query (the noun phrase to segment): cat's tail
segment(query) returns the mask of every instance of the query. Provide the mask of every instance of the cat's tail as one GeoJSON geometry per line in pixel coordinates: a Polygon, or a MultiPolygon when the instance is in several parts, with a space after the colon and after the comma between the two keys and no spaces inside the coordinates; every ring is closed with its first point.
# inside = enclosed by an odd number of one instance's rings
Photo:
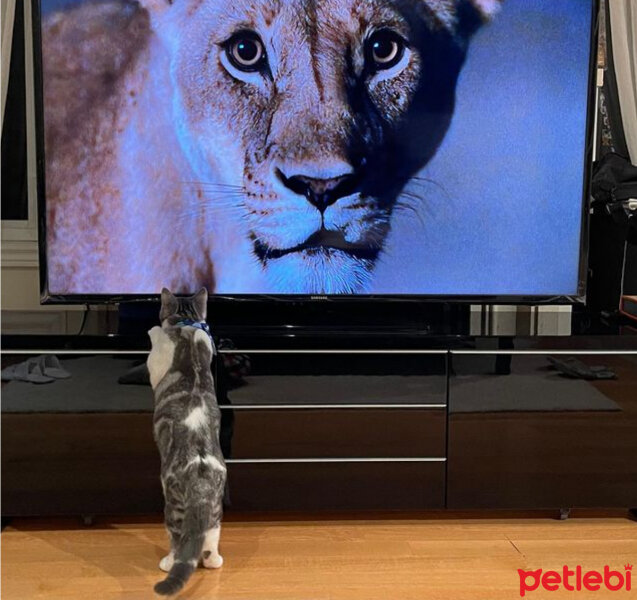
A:
{"type": "Polygon", "coordinates": [[[184,517],[180,541],[175,550],[174,563],[167,576],[164,580],[157,583],[154,587],[154,591],[159,594],[169,596],[174,595],[182,589],[193,573],[197,565],[203,549],[204,542],[205,522],[209,519],[209,515],[205,513],[210,510],[209,506],[201,505],[186,509],[184,517]]]}

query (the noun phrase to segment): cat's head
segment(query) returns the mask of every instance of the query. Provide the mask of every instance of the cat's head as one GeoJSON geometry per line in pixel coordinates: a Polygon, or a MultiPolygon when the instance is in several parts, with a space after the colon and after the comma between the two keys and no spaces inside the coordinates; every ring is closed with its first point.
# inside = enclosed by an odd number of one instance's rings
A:
{"type": "Polygon", "coordinates": [[[255,260],[260,262],[276,291],[298,293],[351,293],[365,288],[389,232],[392,213],[407,183],[434,155],[448,128],[454,109],[456,83],[471,35],[498,10],[500,0],[139,0],[150,11],[152,27],[170,56],[174,119],[181,146],[204,186],[204,209],[219,212],[219,206],[231,206],[251,243],[255,260]]]}
{"type": "Polygon", "coordinates": [[[205,322],[207,314],[207,306],[208,294],[206,289],[202,288],[197,293],[192,296],[186,297],[178,297],[166,288],[162,288],[161,297],[160,321],[163,326],[172,326],[184,320],[190,320],[198,322],[205,322]]]}

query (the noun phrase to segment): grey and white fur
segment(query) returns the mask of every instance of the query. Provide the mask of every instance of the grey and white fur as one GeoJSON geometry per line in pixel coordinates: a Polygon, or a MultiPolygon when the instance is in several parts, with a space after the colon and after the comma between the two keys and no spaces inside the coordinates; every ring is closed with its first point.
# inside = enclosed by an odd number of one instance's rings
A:
{"type": "Polygon", "coordinates": [[[164,287],[160,317],[161,325],[149,330],[152,347],[147,363],[155,399],[154,422],[154,435],[161,458],[161,479],[165,500],[165,523],[170,539],[170,553],[160,561],[159,568],[168,573],[167,577],[155,585],[155,592],[164,595],[173,595],[182,588],[200,562],[207,568],[219,568],[224,561],[218,551],[226,474],[226,468],[219,443],[219,434],[221,414],[217,404],[211,367],[214,350],[213,343],[206,332],[193,326],[184,326],[179,323],[186,319],[205,323],[208,292],[204,289],[189,298],[177,298],[164,287]]]}

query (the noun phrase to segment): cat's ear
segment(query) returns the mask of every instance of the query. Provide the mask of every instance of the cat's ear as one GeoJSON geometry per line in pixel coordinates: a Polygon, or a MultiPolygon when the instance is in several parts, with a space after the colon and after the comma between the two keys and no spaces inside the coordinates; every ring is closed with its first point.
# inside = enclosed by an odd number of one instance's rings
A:
{"type": "Polygon", "coordinates": [[[162,322],[168,317],[176,313],[178,309],[179,304],[177,299],[171,291],[164,287],[161,292],[161,301],[160,318],[160,322],[162,322]]]}
{"type": "Polygon", "coordinates": [[[208,293],[206,288],[202,287],[192,298],[194,308],[201,321],[206,320],[207,315],[207,311],[208,293]]]}

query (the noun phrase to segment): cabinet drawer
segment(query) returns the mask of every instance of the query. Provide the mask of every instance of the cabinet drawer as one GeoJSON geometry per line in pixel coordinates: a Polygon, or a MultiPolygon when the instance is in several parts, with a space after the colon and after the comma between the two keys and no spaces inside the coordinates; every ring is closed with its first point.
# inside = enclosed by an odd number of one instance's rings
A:
{"type": "Polygon", "coordinates": [[[634,507],[637,500],[637,354],[552,354],[546,353],[453,354],[449,394],[449,467],[448,507],[455,508],[634,507]],[[579,364],[605,367],[615,373],[616,379],[590,380],[562,375],[560,371],[579,364]]]}
{"type": "Polygon", "coordinates": [[[159,477],[160,469],[159,455],[152,436],[152,413],[66,414],[29,413],[25,414],[3,414],[1,422],[2,444],[2,516],[145,513],[163,510],[163,501],[159,477]]]}
{"type": "Polygon", "coordinates": [[[230,508],[238,510],[385,510],[404,509],[411,510],[443,508],[445,492],[445,462],[323,462],[301,463],[237,463],[228,465],[230,508]]]}
{"type": "MultiPolygon", "coordinates": [[[[232,458],[387,457],[445,457],[446,413],[444,409],[392,409],[354,408],[332,409],[310,408],[306,409],[248,409],[230,410],[233,414],[231,452],[232,458]]],[[[224,416],[230,411],[224,408],[224,416]]]]}
{"type": "MultiPolygon", "coordinates": [[[[374,353],[352,352],[331,353],[308,352],[291,353],[285,352],[276,353],[272,352],[252,353],[243,354],[248,360],[244,362],[247,373],[240,377],[222,369],[220,373],[226,388],[229,403],[235,405],[335,405],[354,404],[377,405],[412,404],[446,404],[446,390],[447,358],[445,353],[422,353],[392,352],[374,353]]],[[[227,352],[225,363],[233,355],[227,352]]]]}

